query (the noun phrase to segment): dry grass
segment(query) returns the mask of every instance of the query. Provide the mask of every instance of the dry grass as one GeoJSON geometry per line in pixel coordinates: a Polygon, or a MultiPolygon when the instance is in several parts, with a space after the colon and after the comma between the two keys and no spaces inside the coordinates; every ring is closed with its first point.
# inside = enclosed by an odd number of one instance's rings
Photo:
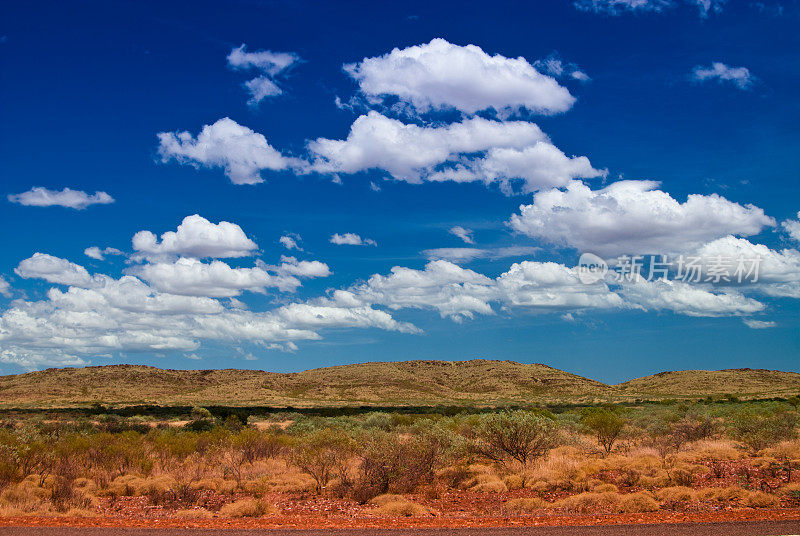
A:
{"type": "Polygon", "coordinates": [[[660,500],[663,506],[672,507],[677,507],[696,500],[696,492],[691,488],[684,486],[673,486],[661,489],[656,492],[656,498],[660,500]]]}
{"type": "Polygon", "coordinates": [[[405,517],[420,517],[434,514],[433,510],[423,505],[410,501],[401,495],[391,494],[384,494],[376,497],[368,502],[379,507],[374,512],[383,515],[405,517]]]}
{"type": "Polygon", "coordinates": [[[512,513],[531,513],[548,507],[548,503],[540,498],[536,497],[525,497],[509,500],[504,506],[505,510],[512,513]]]}
{"type": "Polygon", "coordinates": [[[553,506],[564,510],[571,513],[612,513],[618,511],[620,500],[620,496],[614,492],[605,492],[601,493],[589,492],[583,492],[557,501],[553,506]]]}
{"type": "Polygon", "coordinates": [[[99,367],[53,369],[25,374],[0,377],[0,407],[75,407],[98,401],[113,405],[154,404],[165,405],[307,406],[358,403],[385,405],[419,405],[430,404],[489,405],[557,401],[629,400],[635,398],[693,398],[734,393],[742,397],[770,397],[796,394],[800,389],[800,373],[749,370],[673,372],[629,381],[618,386],[611,386],[539,364],[523,364],[507,361],[472,360],[455,362],[439,361],[413,361],[390,363],[368,363],[316,369],[297,373],[276,373],[242,370],[187,371],[165,370],[144,366],[118,365],[99,367]],[[434,392],[429,385],[438,385],[434,392]]]}
{"type": "Polygon", "coordinates": [[[233,518],[246,517],[260,517],[269,514],[277,513],[277,508],[261,499],[245,498],[223,505],[219,511],[220,516],[233,518]]]}
{"type": "Polygon", "coordinates": [[[756,508],[765,508],[776,507],[780,505],[780,501],[777,496],[758,491],[747,494],[742,501],[745,506],[756,508]]]}
{"type": "Polygon", "coordinates": [[[619,511],[623,513],[642,513],[655,511],[659,509],[659,505],[658,503],[649,492],[638,492],[620,496],[619,505],[619,511]]]}

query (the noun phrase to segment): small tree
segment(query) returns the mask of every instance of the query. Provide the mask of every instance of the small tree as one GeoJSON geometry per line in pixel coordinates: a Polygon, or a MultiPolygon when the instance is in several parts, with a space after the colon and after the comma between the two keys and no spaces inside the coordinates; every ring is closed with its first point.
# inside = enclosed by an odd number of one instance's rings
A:
{"type": "Polygon", "coordinates": [[[543,456],[558,444],[559,438],[557,425],[553,420],[539,413],[529,411],[517,410],[490,414],[482,417],[475,434],[474,450],[479,455],[496,462],[505,465],[510,461],[516,461],[525,469],[532,460],[543,456]]]}
{"type": "Polygon", "coordinates": [[[292,462],[314,479],[316,492],[320,494],[324,492],[335,472],[346,466],[346,461],[350,456],[354,447],[352,438],[342,430],[329,428],[319,430],[307,433],[297,437],[292,450],[292,462]]]}
{"type": "Polygon", "coordinates": [[[585,414],[582,420],[584,425],[596,438],[599,444],[607,454],[611,452],[615,443],[620,436],[623,429],[627,423],[626,419],[612,410],[604,408],[590,411],[585,414]]]}
{"type": "Polygon", "coordinates": [[[794,414],[779,408],[745,408],[738,411],[731,420],[729,432],[732,438],[742,443],[754,454],[773,444],[794,438],[796,434],[795,427],[798,419],[794,414]]]}

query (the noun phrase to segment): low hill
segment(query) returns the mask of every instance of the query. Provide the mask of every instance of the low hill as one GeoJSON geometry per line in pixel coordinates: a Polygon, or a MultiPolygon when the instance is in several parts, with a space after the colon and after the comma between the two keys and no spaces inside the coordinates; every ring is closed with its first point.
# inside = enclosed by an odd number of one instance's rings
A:
{"type": "Polygon", "coordinates": [[[636,396],[642,398],[686,397],[691,398],[700,398],[708,396],[718,397],[728,395],[733,395],[743,398],[766,397],[787,397],[800,394],[800,373],[745,368],[743,369],[730,369],[715,371],[697,370],[665,372],[628,381],[616,386],[621,395],[636,396]]]}
{"type": "Polygon", "coordinates": [[[0,376],[0,408],[23,407],[77,407],[100,403],[117,406],[146,404],[169,405],[202,405],[296,407],[372,405],[379,406],[453,405],[492,406],[563,402],[579,403],[641,399],[694,398],[732,394],[745,398],[783,396],[800,393],[800,374],[759,370],[693,371],[667,372],[611,386],[540,364],[524,364],[508,361],[473,360],[456,362],[440,361],[413,361],[355,364],[288,373],[229,369],[221,370],[164,370],[148,366],[118,365],[94,367],[53,369],[17,375],[0,376]]]}

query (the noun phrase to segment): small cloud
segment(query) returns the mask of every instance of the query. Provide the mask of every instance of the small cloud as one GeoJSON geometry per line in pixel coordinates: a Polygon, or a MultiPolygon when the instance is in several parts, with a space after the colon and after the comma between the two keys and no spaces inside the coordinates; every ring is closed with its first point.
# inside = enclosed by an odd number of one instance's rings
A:
{"type": "Polygon", "coordinates": [[[744,319],[743,322],[746,326],[752,329],[767,329],[772,328],[777,326],[777,323],[773,321],[765,321],[750,319],[744,319]]]}
{"type": "Polygon", "coordinates": [[[185,356],[187,359],[194,360],[201,360],[202,358],[195,353],[191,353],[193,354],[185,354],[185,356]]]}
{"type": "Polygon", "coordinates": [[[456,263],[463,262],[470,262],[476,259],[485,258],[493,260],[511,257],[521,257],[533,255],[540,249],[536,247],[516,246],[511,247],[491,248],[484,249],[463,247],[461,248],[440,248],[424,250],[421,252],[428,260],[445,260],[456,263]]]}
{"type": "Polygon", "coordinates": [[[19,194],[13,194],[6,196],[10,202],[26,206],[35,206],[39,207],[60,206],[78,210],[82,210],[93,204],[109,204],[115,201],[110,195],[105,192],[99,191],[90,195],[85,192],[66,188],[60,191],[47,189],[43,187],[34,187],[30,190],[19,194]]]}
{"type": "Polygon", "coordinates": [[[5,296],[3,297],[10,298],[12,295],[10,289],[10,285],[3,276],[0,276],[0,295],[5,296]]]}
{"type": "Polygon", "coordinates": [[[781,224],[786,233],[788,234],[791,239],[799,243],[800,243],[800,211],[797,215],[797,220],[786,220],[781,224]]]}
{"type": "Polygon", "coordinates": [[[363,238],[354,233],[346,233],[342,234],[336,233],[330,237],[330,242],[337,245],[350,245],[361,246],[366,245],[377,246],[377,244],[374,240],[367,238],[363,238]]]}
{"type": "Polygon", "coordinates": [[[120,250],[116,248],[109,247],[102,249],[96,246],[92,246],[85,249],[84,254],[89,257],[98,260],[104,261],[105,255],[123,255],[124,253],[120,250]]]}
{"type": "Polygon", "coordinates": [[[232,297],[228,299],[228,306],[233,309],[243,310],[247,310],[248,306],[242,301],[234,297],[232,297]]]}
{"type": "Polygon", "coordinates": [[[534,62],[534,67],[541,72],[558,79],[570,79],[577,80],[581,82],[587,82],[592,79],[574,63],[568,63],[563,61],[557,52],[553,52],[547,58],[534,62]]]}
{"type": "Polygon", "coordinates": [[[379,192],[381,191],[381,187],[373,181],[370,181],[369,186],[371,190],[375,192],[379,192]]]}
{"type": "Polygon", "coordinates": [[[474,244],[473,231],[470,229],[464,228],[460,226],[455,226],[449,229],[449,233],[454,235],[460,238],[464,242],[468,244],[474,244]]]}
{"type": "Polygon", "coordinates": [[[290,250],[295,249],[299,251],[303,251],[303,249],[299,246],[298,242],[300,239],[299,235],[294,234],[292,235],[285,235],[280,237],[279,241],[286,249],[290,250]]]}
{"type": "Polygon", "coordinates": [[[240,47],[232,49],[227,58],[229,67],[238,70],[256,69],[263,74],[243,84],[251,96],[247,103],[254,106],[258,104],[265,98],[280,95],[284,92],[276,83],[276,77],[301,59],[294,53],[273,52],[264,50],[250,52],[246,52],[246,45],[242,43],[240,47]]]}
{"type": "Polygon", "coordinates": [[[720,62],[714,62],[708,67],[696,66],[693,70],[692,75],[692,79],[698,82],[703,82],[716,79],[720,83],[729,82],[742,90],[747,90],[751,88],[756,79],[746,67],[732,67],[720,62]]]}

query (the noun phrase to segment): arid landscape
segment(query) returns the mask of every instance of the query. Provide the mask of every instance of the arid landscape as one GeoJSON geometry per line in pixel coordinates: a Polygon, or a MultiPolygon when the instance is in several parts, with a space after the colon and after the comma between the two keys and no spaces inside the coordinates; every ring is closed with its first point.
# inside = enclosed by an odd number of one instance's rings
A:
{"type": "Polygon", "coordinates": [[[0,524],[31,524],[282,527],[494,526],[771,519],[800,519],[800,440],[797,436],[800,375],[758,370],[698,371],[666,373],[610,386],[540,365],[480,361],[372,363],[284,374],[249,371],[167,371],[146,367],[118,366],[52,370],[0,378],[2,428],[0,432],[0,524]]]}
{"type": "Polygon", "coordinates": [[[211,405],[245,407],[259,406],[280,407],[361,406],[401,407],[443,405],[484,407],[557,403],[578,404],[632,402],[638,400],[721,398],[734,395],[742,399],[787,398],[800,393],[800,373],[750,369],[666,372],[628,381],[618,385],[609,385],[540,364],[523,364],[510,361],[470,360],[466,361],[428,361],[378,362],[315,369],[297,373],[276,373],[254,370],[166,370],[145,366],[126,365],[53,369],[17,375],[0,376],[0,408],[38,408],[85,407],[97,404],[116,406],[148,405],[179,406],[211,405]]]}

